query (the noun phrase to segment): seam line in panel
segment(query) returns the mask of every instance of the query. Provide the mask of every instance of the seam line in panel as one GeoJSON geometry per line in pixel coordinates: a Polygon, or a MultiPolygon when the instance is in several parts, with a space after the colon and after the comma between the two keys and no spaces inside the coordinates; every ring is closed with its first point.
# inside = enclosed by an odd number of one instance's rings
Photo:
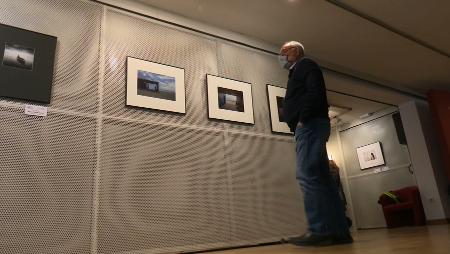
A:
{"type": "Polygon", "coordinates": [[[98,105],[99,107],[97,113],[96,148],[97,158],[94,176],[93,203],[92,219],[91,244],[91,254],[98,254],[98,221],[99,199],[99,184],[100,178],[101,156],[102,144],[103,112],[103,88],[104,80],[105,58],[105,37],[104,30],[106,22],[106,11],[104,6],[102,6],[102,18],[100,32],[99,59],[99,63],[98,98],[98,105]]]}
{"type": "Polygon", "coordinates": [[[287,137],[281,136],[271,135],[260,133],[254,133],[242,131],[231,129],[223,129],[225,130],[215,128],[211,128],[202,126],[186,125],[182,124],[164,123],[155,121],[143,120],[132,119],[114,116],[102,115],[103,120],[104,119],[117,120],[122,122],[135,123],[139,123],[149,125],[155,125],[162,126],[175,127],[185,129],[205,131],[215,132],[216,133],[220,133],[227,132],[231,134],[238,134],[245,135],[251,137],[258,137],[265,138],[273,140],[283,141],[292,143],[292,137],[287,137]]]}
{"type": "Polygon", "coordinates": [[[229,148],[230,140],[230,138],[227,131],[223,131],[224,145],[224,149],[225,149],[224,153],[226,165],[227,179],[228,202],[229,218],[229,232],[228,241],[231,242],[233,238],[233,233],[235,230],[235,225],[234,218],[235,214],[234,209],[233,186],[231,167],[230,165],[231,161],[231,152],[229,148]]]}

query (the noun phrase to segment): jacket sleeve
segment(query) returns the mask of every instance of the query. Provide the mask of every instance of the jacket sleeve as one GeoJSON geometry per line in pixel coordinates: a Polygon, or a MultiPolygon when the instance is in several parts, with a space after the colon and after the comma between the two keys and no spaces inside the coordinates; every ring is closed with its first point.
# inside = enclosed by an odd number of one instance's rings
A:
{"type": "Polygon", "coordinates": [[[306,123],[311,117],[311,115],[314,111],[316,107],[320,102],[322,94],[322,90],[325,89],[325,84],[321,70],[318,68],[312,68],[307,71],[305,78],[305,84],[306,88],[303,105],[302,109],[299,113],[299,122],[306,123]]]}

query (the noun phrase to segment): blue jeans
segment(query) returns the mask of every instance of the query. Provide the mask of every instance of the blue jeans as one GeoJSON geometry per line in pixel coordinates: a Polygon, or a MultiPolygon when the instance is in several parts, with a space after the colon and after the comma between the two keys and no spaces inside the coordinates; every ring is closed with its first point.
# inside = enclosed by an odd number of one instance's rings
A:
{"type": "Polygon", "coordinates": [[[349,234],[348,226],[343,205],[340,198],[337,186],[330,173],[326,144],[330,135],[330,123],[328,118],[316,118],[309,121],[301,127],[297,127],[295,132],[297,163],[296,177],[304,194],[304,204],[306,216],[309,224],[308,230],[312,233],[322,235],[326,234],[345,235],[349,234]]]}

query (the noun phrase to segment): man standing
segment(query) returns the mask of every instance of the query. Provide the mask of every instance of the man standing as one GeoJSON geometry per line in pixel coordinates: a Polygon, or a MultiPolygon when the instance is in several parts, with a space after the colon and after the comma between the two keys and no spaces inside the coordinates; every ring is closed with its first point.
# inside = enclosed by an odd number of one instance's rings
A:
{"type": "Polygon", "coordinates": [[[289,239],[291,243],[301,246],[322,246],[354,242],[349,231],[343,206],[341,202],[336,184],[332,178],[329,167],[326,144],[330,135],[330,120],[328,116],[328,104],[323,76],[320,67],[311,59],[304,57],[304,47],[298,42],[292,41],[284,44],[280,51],[279,59],[284,68],[289,69],[289,77],[284,104],[284,112],[285,120],[290,128],[295,133],[297,162],[296,177],[304,194],[304,204],[306,216],[309,224],[308,232],[301,237],[289,239]]]}

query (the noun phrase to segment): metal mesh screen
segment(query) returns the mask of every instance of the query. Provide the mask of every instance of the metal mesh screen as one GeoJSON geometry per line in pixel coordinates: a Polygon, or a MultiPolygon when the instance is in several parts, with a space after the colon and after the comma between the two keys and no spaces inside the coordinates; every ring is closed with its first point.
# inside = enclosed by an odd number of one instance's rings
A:
{"type": "Polygon", "coordinates": [[[300,230],[305,229],[302,213],[302,198],[295,179],[295,172],[292,162],[296,160],[293,145],[291,141],[250,136],[239,134],[235,134],[230,137],[231,144],[229,148],[233,207],[232,208],[233,227],[232,236],[233,241],[246,241],[246,243],[258,243],[269,239],[278,240],[284,236],[298,234],[300,230]]]}
{"type": "Polygon", "coordinates": [[[26,116],[17,110],[0,107],[0,170],[1,174],[0,181],[0,253],[90,253],[93,180],[92,182],[96,156],[95,149],[95,119],[83,118],[52,113],[46,118],[26,116]]]}
{"type": "Polygon", "coordinates": [[[98,98],[99,48],[99,43],[101,23],[101,7],[81,1],[64,0],[60,1],[44,0],[29,1],[25,0],[1,0],[0,22],[5,24],[59,37],[56,54],[51,106],[59,109],[79,111],[89,113],[95,113],[98,108],[98,98]]]}
{"type": "Polygon", "coordinates": [[[223,136],[219,133],[147,124],[135,124],[127,122],[105,121],[103,131],[101,165],[99,221],[99,253],[170,247],[179,247],[198,244],[229,242],[229,209],[227,175],[224,149],[223,136]]]}
{"type": "Polygon", "coordinates": [[[266,90],[266,83],[283,86],[286,82],[286,73],[280,70],[272,56],[157,23],[148,19],[103,7],[88,1],[14,0],[1,0],[0,22],[59,37],[52,100],[48,116],[43,118],[24,116],[22,103],[0,99],[0,143],[2,147],[0,155],[1,176],[0,181],[0,253],[161,253],[198,250],[277,240],[284,236],[297,234],[303,230],[301,198],[294,176],[294,149],[290,137],[276,136],[271,133],[266,90]],[[126,63],[127,56],[185,68],[186,98],[186,115],[125,106],[126,63]],[[253,83],[253,97],[256,122],[254,126],[236,124],[208,119],[205,74],[211,74],[253,83]]]}

